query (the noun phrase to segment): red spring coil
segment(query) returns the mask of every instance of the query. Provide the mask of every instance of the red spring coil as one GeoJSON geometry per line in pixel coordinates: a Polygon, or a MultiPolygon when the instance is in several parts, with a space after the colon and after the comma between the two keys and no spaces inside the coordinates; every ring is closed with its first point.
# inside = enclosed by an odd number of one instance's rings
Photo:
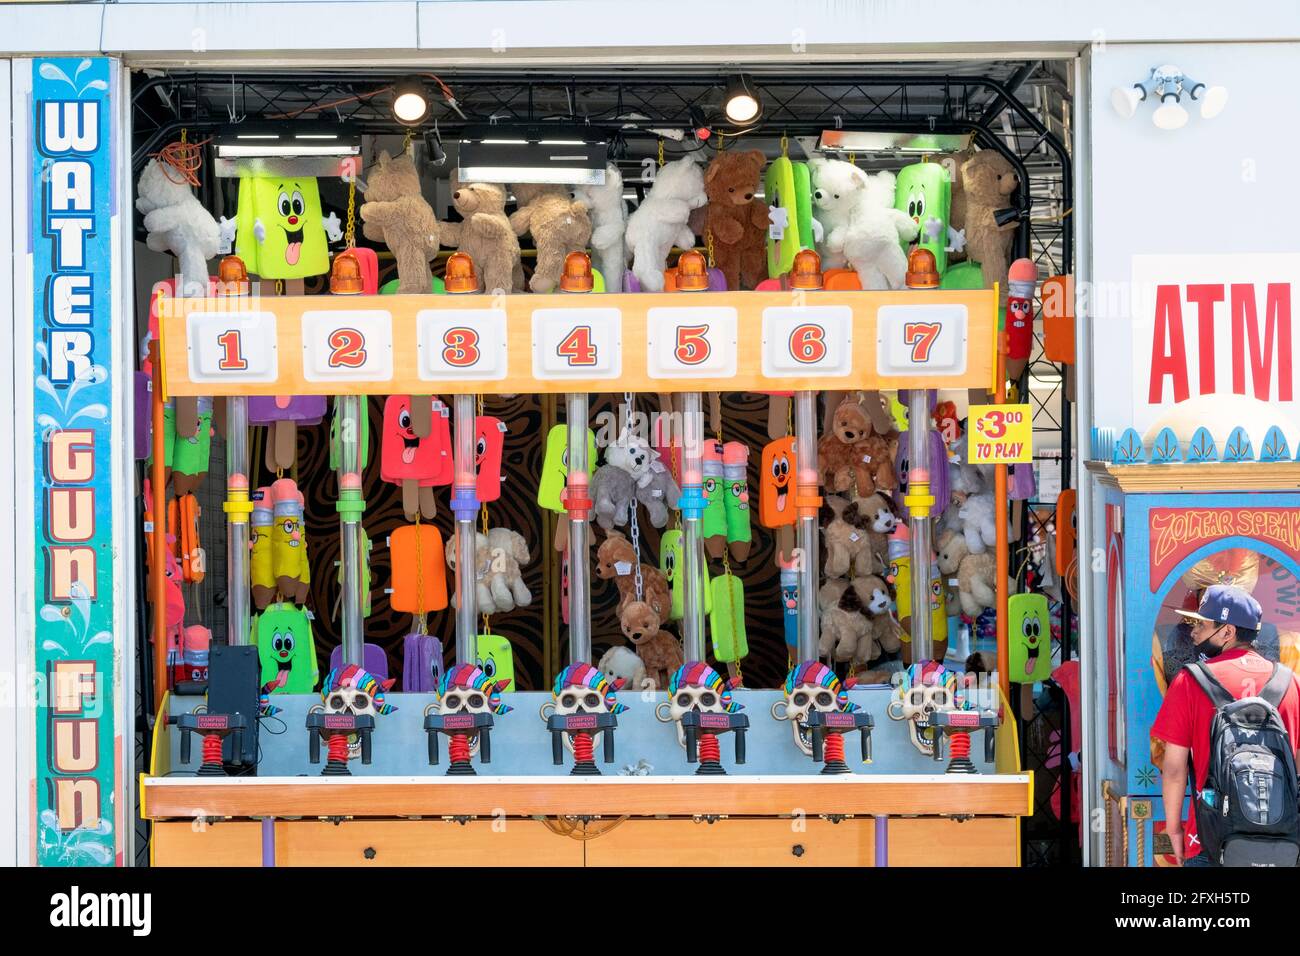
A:
{"type": "Polygon", "coordinates": [[[222,737],[214,732],[203,736],[202,751],[202,762],[206,765],[219,765],[223,764],[222,749],[222,737]]]}
{"type": "Polygon", "coordinates": [[[969,758],[971,745],[969,733],[958,733],[951,736],[951,757],[955,759],[969,758]]]}
{"type": "Polygon", "coordinates": [[[327,760],[332,763],[346,763],[349,758],[346,734],[339,733],[327,737],[327,760]]]}
{"type": "Polygon", "coordinates": [[[699,757],[702,762],[720,762],[720,749],[717,736],[713,734],[700,734],[698,743],[699,757]]]}
{"type": "Polygon", "coordinates": [[[470,761],[470,744],[468,736],[464,734],[453,734],[450,739],[449,746],[450,758],[453,763],[466,763],[470,761]]]}
{"type": "Polygon", "coordinates": [[[844,755],[843,734],[829,734],[825,737],[823,756],[824,762],[844,762],[844,755]]]}
{"type": "Polygon", "coordinates": [[[575,763],[594,763],[592,735],[585,732],[580,732],[573,735],[572,741],[575,763]]]}

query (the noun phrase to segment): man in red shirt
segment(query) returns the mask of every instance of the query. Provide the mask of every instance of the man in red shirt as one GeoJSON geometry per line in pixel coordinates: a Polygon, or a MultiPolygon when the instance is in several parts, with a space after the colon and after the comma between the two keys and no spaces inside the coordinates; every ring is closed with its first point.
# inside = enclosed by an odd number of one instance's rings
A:
{"type": "MultiPolygon", "coordinates": [[[[1210,725],[1217,709],[1197,683],[1184,669],[1171,683],[1149,733],[1165,743],[1162,771],[1162,789],[1166,826],[1179,865],[1213,866],[1207,855],[1201,854],[1195,826],[1195,802],[1207,779],[1210,760],[1210,725]],[[1182,808],[1187,786],[1189,759],[1196,772],[1195,788],[1184,833],[1182,808]]],[[[1275,666],[1252,648],[1263,617],[1260,605],[1248,592],[1236,586],[1216,585],[1206,589],[1197,611],[1177,611],[1192,622],[1192,641],[1215,678],[1236,699],[1259,695],[1275,666]]],[[[1300,738],[1300,689],[1294,676],[1278,710],[1294,749],[1300,738]]]]}

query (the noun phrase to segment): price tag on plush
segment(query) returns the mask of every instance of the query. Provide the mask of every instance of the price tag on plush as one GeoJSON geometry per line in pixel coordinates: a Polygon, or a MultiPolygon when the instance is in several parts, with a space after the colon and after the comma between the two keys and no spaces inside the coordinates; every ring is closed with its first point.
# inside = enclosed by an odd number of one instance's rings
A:
{"type": "Polygon", "coordinates": [[[968,461],[972,464],[1005,464],[1032,462],[1032,410],[1029,404],[971,405],[968,414],[968,461]]]}

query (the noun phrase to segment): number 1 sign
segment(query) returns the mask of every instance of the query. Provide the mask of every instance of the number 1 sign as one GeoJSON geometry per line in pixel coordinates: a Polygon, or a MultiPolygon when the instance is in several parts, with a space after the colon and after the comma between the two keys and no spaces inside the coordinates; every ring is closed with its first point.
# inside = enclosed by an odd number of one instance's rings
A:
{"type": "Polygon", "coordinates": [[[275,315],[269,312],[195,311],[188,314],[186,336],[189,378],[195,383],[273,383],[279,375],[275,315]]]}

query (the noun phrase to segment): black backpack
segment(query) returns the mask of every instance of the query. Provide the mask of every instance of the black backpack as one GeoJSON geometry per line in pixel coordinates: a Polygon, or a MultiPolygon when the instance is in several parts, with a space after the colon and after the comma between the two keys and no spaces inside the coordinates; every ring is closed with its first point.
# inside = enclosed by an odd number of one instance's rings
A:
{"type": "Polygon", "coordinates": [[[1205,786],[1195,799],[1197,828],[1203,851],[1217,864],[1225,866],[1296,866],[1300,855],[1300,812],[1294,749],[1278,710],[1293,678],[1290,670],[1274,663],[1273,672],[1258,696],[1234,699],[1207,667],[1199,663],[1190,663],[1186,668],[1217,709],[1210,728],[1209,768],[1205,786]]]}

